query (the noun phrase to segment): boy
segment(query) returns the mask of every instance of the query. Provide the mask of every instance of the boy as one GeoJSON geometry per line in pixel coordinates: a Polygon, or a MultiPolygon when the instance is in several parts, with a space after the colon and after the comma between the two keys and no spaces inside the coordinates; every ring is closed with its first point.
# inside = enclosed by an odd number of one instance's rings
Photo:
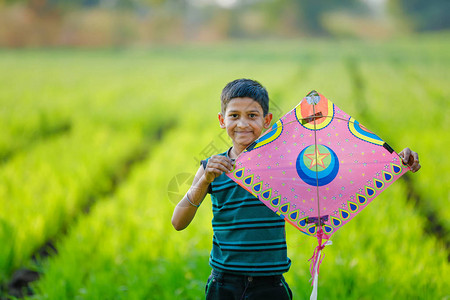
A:
{"type": "MultiPolygon", "coordinates": [[[[213,156],[202,162],[190,189],[176,207],[171,221],[176,230],[182,230],[187,227],[194,217],[197,210],[207,193],[211,194],[213,210],[213,244],[209,262],[213,270],[206,287],[206,299],[257,299],[292,299],[292,293],[282,274],[288,271],[291,263],[287,255],[284,221],[255,197],[226,176],[233,168],[233,160],[249,145],[260,136],[263,130],[271,127],[272,115],[269,111],[269,98],[266,89],[257,81],[246,79],[238,79],[227,84],[221,93],[221,111],[218,115],[220,127],[226,130],[234,145],[226,152],[213,156]]],[[[415,173],[420,167],[417,154],[406,147],[400,154],[415,173]]]]}

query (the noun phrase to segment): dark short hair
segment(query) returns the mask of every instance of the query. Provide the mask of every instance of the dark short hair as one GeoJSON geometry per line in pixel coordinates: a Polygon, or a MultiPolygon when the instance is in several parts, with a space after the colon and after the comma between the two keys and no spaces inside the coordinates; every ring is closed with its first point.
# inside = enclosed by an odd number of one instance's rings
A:
{"type": "Polygon", "coordinates": [[[221,96],[221,107],[222,113],[224,113],[228,104],[232,99],[237,98],[242,98],[246,97],[250,98],[254,100],[260,104],[262,108],[264,116],[268,114],[269,108],[269,97],[266,88],[257,81],[249,79],[237,79],[227,84],[222,91],[221,96]]]}

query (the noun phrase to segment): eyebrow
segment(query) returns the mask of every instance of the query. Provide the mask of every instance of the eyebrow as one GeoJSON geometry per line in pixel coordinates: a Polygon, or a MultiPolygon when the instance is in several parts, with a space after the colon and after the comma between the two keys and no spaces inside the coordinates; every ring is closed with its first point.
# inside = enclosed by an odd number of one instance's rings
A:
{"type": "MultiPolygon", "coordinates": [[[[261,113],[257,110],[251,110],[247,111],[244,112],[248,113],[253,113],[257,112],[255,113],[261,113]]],[[[240,112],[242,111],[236,110],[230,110],[232,111],[228,111],[228,113],[233,113],[240,112]]]]}

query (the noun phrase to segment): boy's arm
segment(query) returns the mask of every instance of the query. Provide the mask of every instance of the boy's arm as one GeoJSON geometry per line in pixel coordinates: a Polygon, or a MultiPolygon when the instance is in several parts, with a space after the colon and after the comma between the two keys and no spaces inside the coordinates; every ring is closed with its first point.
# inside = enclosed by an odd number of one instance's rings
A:
{"type": "Polygon", "coordinates": [[[188,226],[193,219],[198,208],[197,206],[202,202],[206,195],[208,190],[208,187],[213,180],[224,172],[230,172],[232,169],[232,163],[229,158],[222,156],[212,156],[209,160],[205,169],[201,165],[194,178],[192,185],[188,191],[176,206],[172,218],[172,224],[176,230],[183,230],[188,226]]]}

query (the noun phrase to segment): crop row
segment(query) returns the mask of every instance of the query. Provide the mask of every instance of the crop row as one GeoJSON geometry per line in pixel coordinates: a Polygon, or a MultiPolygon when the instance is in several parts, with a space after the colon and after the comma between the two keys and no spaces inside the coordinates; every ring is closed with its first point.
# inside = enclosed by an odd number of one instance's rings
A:
{"type": "Polygon", "coordinates": [[[409,194],[417,204],[417,208],[427,217],[433,216],[431,222],[439,225],[425,224],[425,231],[430,232],[434,231],[433,227],[443,227],[442,232],[438,233],[446,243],[450,243],[450,210],[447,204],[450,199],[450,192],[444,187],[450,185],[450,174],[446,171],[450,166],[450,160],[439,155],[448,143],[450,136],[447,129],[450,128],[450,120],[446,112],[448,105],[444,99],[448,99],[450,92],[442,82],[445,77],[441,66],[442,62],[426,63],[415,62],[398,66],[390,64],[376,67],[372,64],[365,63],[363,67],[367,84],[366,92],[368,105],[373,114],[369,121],[376,128],[380,128],[381,134],[388,136],[391,144],[398,150],[408,146],[418,153],[422,168],[420,172],[413,176],[409,176],[409,194]]]}
{"type": "MultiPolygon", "coordinates": [[[[176,116],[175,112],[160,113],[166,106],[155,98],[165,98],[174,105],[173,96],[177,94],[157,88],[164,77],[172,74],[167,74],[157,61],[148,60],[150,67],[159,68],[161,72],[153,73],[150,69],[146,72],[128,72],[126,77],[114,75],[126,71],[128,67],[113,56],[88,58],[82,55],[83,64],[78,63],[76,53],[69,53],[55,59],[44,52],[7,53],[0,61],[6,71],[11,60],[17,61],[16,67],[10,71],[10,78],[17,79],[23,77],[26,83],[25,92],[20,92],[12,85],[10,89],[2,90],[2,122],[5,126],[2,136],[6,141],[16,138],[22,141],[15,146],[8,142],[4,153],[10,153],[8,160],[0,166],[0,204],[2,208],[0,215],[0,283],[5,284],[13,270],[29,264],[30,256],[51,239],[57,238],[85,208],[102,195],[112,192],[131,163],[143,155],[164,129],[170,127],[176,116]],[[42,134],[42,126],[33,121],[43,115],[47,116],[45,124],[70,124],[70,128],[49,136],[42,134]],[[24,130],[19,133],[13,124],[24,130]],[[75,73],[68,72],[67,67],[71,70],[77,69],[75,73]],[[21,119],[21,107],[25,113],[21,119]],[[22,149],[19,145],[27,145],[22,149]]],[[[133,63],[137,69],[142,67],[139,60],[133,63]]],[[[2,73],[2,77],[7,78],[6,74],[2,73]]]]}
{"type": "MultiPolygon", "coordinates": [[[[189,182],[175,187],[169,184],[174,179],[184,179],[186,174],[193,174],[198,166],[194,163],[213,145],[214,150],[226,149],[223,133],[216,125],[215,114],[219,109],[217,95],[228,78],[245,77],[259,78],[268,87],[276,110],[285,111],[291,108],[313,87],[389,141],[397,149],[407,145],[420,153],[424,167],[431,158],[426,158],[427,146],[415,131],[420,129],[424,132],[431,129],[416,124],[417,111],[404,115],[404,102],[391,99],[411,99],[415,105],[420,101],[417,90],[406,88],[412,83],[417,84],[417,79],[411,78],[410,71],[425,71],[413,54],[406,55],[410,62],[410,70],[399,70],[379,58],[374,62],[368,60],[365,53],[356,53],[350,58],[334,57],[327,51],[327,57],[321,62],[319,54],[309,57],[312,61],[304,60],[302,54],[296,62],[288,64],[279,56],[257,60],[248,53],[249,61],[245,61],[245,53],[230,51],[229,56],[236,54],[237,58],[224,64],[220,61],[197,56],[188,52],[189,62],[176,61],[184,69],[195,69],[187,78],[195,77],[199,81],[189,82],[193,88],[183,94],[184,101],[165,103],[178,112],[177,126],[152,148],[148,159],[134,169],[129,179],[111,196],[96,204],[89,215],[79,218],[66,237],[57,243],[58,255],[40,264],[38,268],[45,275],[34,286],[36,299],[106,298],[111,299],[171,299],[175,297],[185,299],[201,298],[204,284],[209,272],[207,264],[212,234],[210,225],[211,213],[210,202],[206,199],[189,228],[182,232],[174,232],[170,224],[170,219],[176,198],[168,197],[168,189],[181,197],[189,182]],[[356,75],[361,77],[363,88],[358,87],[356,75]]],[[[321,298],[370,299],[427,298],[438,299],[446,296],[449,283],[447,277],[435,275],[448,273],[447,252],[434,237],[423,234],[427,222],[411,203],[407,202],[408,187],[398,181],[357,217],[338,232],[333,239],[334,245],[325,249],[325,259],[321,269],[319,294],[321,298]]],[[[297,298],[306,298],[310,293],[308,260],[317,241],[287,227],[289,254],[294,263],[286,276],[297,298]]],[[[414,181],[417,185],[434,184],[430,181],[422,183],[423,177],[434,177],[432,171],[425,167],[414,181]]],[[[440,119],[443,111],[432,107],[427,112],[440,119]]],[[[399,48],[387,51],[387,57],[398,59],[399,48]]],[[[438,195],[445,195],[445,189],[436,187],[438,195]]],[[[438,205],[442,199],[433,199],[431,205],[438,205]]],[[[169,112],[165,108],[160,114],[169,112]]]]}
{"type": "MultiPolygon", "coordinates": [[[[23,140],[27,147],[14,152],[0,168],[0,200],[3,208],[0,213],[0,283],[5,284],[14,269],[31,264],[28,258],[51,239],[58,239],[85,207],[103,195],[114,191],[116,182],[130,163],[154,145],[163,131],[175,125],[178,119],[199,118],[191,112],[187,114],[184,110],[192,106],[192,99],[202,95],[203,86],[210,86],[208,74],[204,74],[201,81],[184,79],[193,68],[172,60],[163,62],[156,56],[125,55],[85,56],[73,51],[54,58],[38,52],[8,54],[19,62],[10,77],[17,79],[29,72],[29,65],[34,66],[32,79],[28,82],[34,98],[24,97],[13,88],[4,92],[5,114],[10,116],[11,123],[4,118],[6,136],[14,134],[13,122],[29,130],[24,130],[23,140]],[[34,139],[25,132],[39,132],[40,126],[19,117],[21,112],[14,104],[27,108],[32,116],[47,115],[50,123],[67,122],[71,128],[54,136],[44,136],[40,139],[34,139]],[[67,74],[67,67],[77,72],[67,74]],[[64,110],[65,114],[53,113],[64,110]]],[[[0,61],[7,68],[9,60],[0,61]]]]}
{"type": "Polygon", "coordinates": [[[111,179],[119,169],[120,164],[127,160],[139,150],[141,137],[131,132],[116,133],[108,129],[98,129],[94,133],[90,127],[76,129],[71,136],[62,136],[47,143],[38,145],[24,155],[18,155],[0,170],[0,176],[2,184],[0,188],[0,197],[2,201],[0,240],[2,245],[0,259],[1,278],[3,282],[13,269],[25,262],[37,248],[43,245],[49,238],[53,238],[91,199],[111,189],[111,179]],[[129,147],[122,147],[125,141],[129,147]]]}
{"type": "MultiPolygon", "coordinates": [[[[77,298],[94,299],[98,298],[119,299],[201,299],[205,282],[210,270],[207,264],[212,238],[211,225],[211,205],[208,198],[204,201],[193,222],[185,231],[175,232],[169,223],[174,204],[168,196],[169,182],[178,175],[195,172],[196,166],[185,163],[192,161],[192,155],[201,149],[197,142],[214,140],[218,130],[199,131],[200,125],[182,123],[182,127],[172,131],[152,150],[148,160],[134,170],[133,174],[114,196],[98,203],[89,216],[82,217],[66,238],[58,244],[59,254],[39,267],[45,276],[34,286],[36,294],[33,299],[72,299],[77,298]],[[177,149],[176,154],[168,149],[177,149]]],[[[446,294],[447,278],[433,274],[445,274],[448,270],[445,251],[437,246],[434,239],[422,234],[423,219],[405,200],[405,189],[400,185],[394,185],[357,217],[338,232],[333,239],[334,244],[325,249],[325,259],[321,268],[319,294],[321,298],[370,299],[427,298],[438,299],[446,294]]],[[[289,255],[294,263],[286,276],[297,298],[306,298],[311,291],[308,259],[312,254],[316,241],[289,227],[287,228],[289,255]]],[[[177,191],[181,198],[187,186],[182,184],[177,191]]]]}
{"type": "MultiPolygon", "coordinates": [[[[183,232],[175,233],[169,222],[176,197],[168,197],[168,184],[195,172],[199,159],[225,149],[230,142],[216,124],[216,113],[220,110],[219,93],[226,82],[239,76],[259,79],[269,89],[275,118],[290,109],[311,89],[316,89],[384,138],[397,149],[409,146],[421,154],[423,170],[412,178],[414,187],[432,211],[439,211],[439,220],[443,223],[450,210],[444,205],[448,199],[448,190],[435,182],[435,171],[428,167],[437,155],[443,159],[435,169],[442,173],[449,161],[436,144],[448,142],[448,119],[442,108],[449,91],[444,88],[444,70],[449,61],[446,52],[435,47],[437,39],[430,39],[430,43],[409,51],[410,42],[387,45],[343,44],[317,41],[307,44],[292,42],[274,45],[246,44],[241,47],[208,47],[120,52],[97,51],[85,53],[73,51],[8,53],[0,62],[5,66],[16,60],[20,62],[11,77],[30,79],[34,97],[21,97],[20,92],[2,93],[10,118],[5,141],[13,139],[15,127],[26,128],[22,143],[5,149],[13,154],[0,168],[0,200],[4,209],[0,214],[0,245],[9,245],[0,249],[0,266],[3,281],[17,267],[27,264],[31,254],[46,241],[67,229],[67,236],[57,238],[57,255],[36,265],[43,277],[35,286],[36,299],[107,298],[140,299],[147,298],[172,299],[174,295],[184,299],[200,297],[209,269],[207,261],[211,240],[211,210],[209,201],[205,201],[193,224],[183,232]],[[71,127],[50,138],[39,122],[22,120],[13,103],[18,99],[27,107],[32,121],[45,114],[51,129],[69,123],[71,127]],[[114,175],[142,150],[150,152],[147,160],[139,164],[119,187],[112,187],[114,175]],[[92,198],[99,200],[91,208],[90,213],[74,219],[92,198]],[[155,132],[171,129],[161,142],[155,137],[155,132]],[[437,141],[428,135],[434,129],[442,138],[437,141]],[[32,76],[27,77],[29,64],[33,66],[32,76]],[[423,107],[421,95],[429,101],[423,107]],[[40,139],[30,132],[41,132],[40,139]],[[412,111],[404,114],[405,106],[412,111]]],[[[326,258],[321,270],[320,293],[326,298],[375,298],[444,297],[448,279],[432,275],[449,273],[445,250],[434,238],[423,234],[426,223],[420,211],[405,200],[409,191],[400,182],[389,189],[334,237],[335,246],[326,249],[326,258]]],[[[306,297],[310,290],[307,260],[312,252],[315,242],[288,227],[289,254],[294,263],[287,277],[297,296],[306,297]]],[[[184,187],[171,191],[182,195],[184,187]]],[[[444,172],[441,179],[448,183],[444,172]]]]}

